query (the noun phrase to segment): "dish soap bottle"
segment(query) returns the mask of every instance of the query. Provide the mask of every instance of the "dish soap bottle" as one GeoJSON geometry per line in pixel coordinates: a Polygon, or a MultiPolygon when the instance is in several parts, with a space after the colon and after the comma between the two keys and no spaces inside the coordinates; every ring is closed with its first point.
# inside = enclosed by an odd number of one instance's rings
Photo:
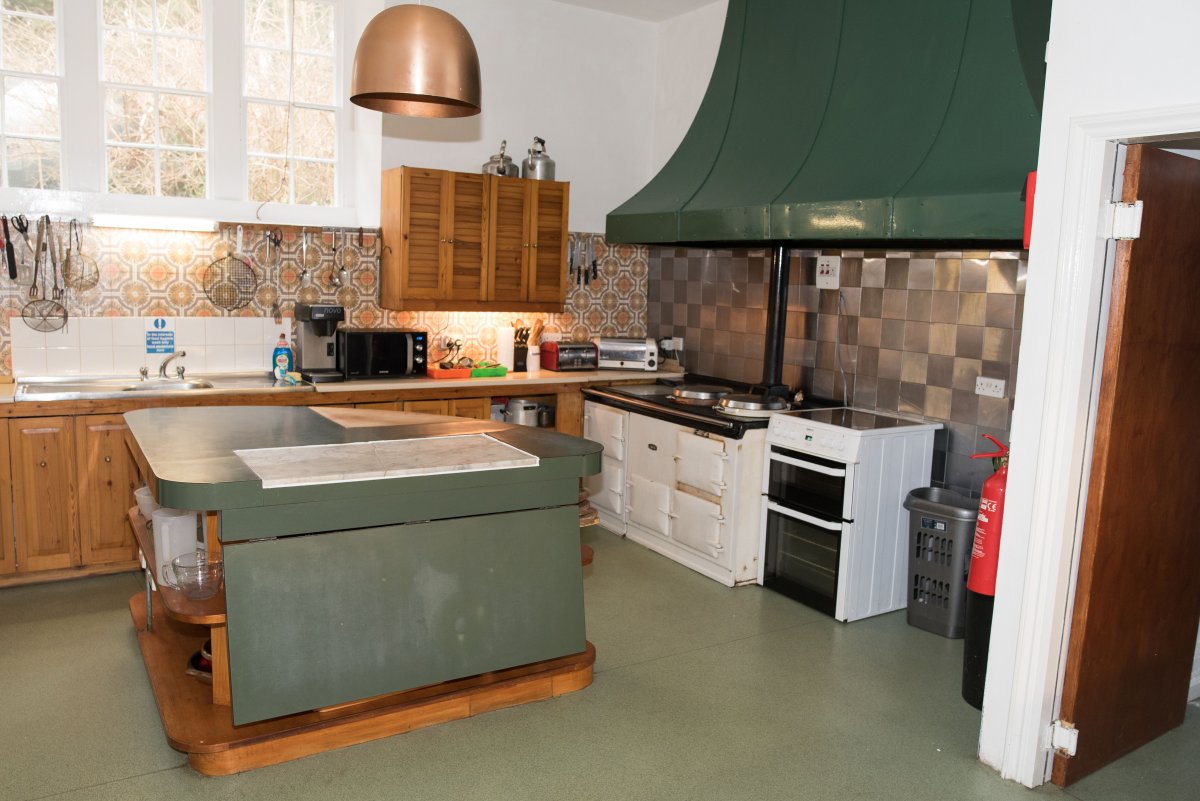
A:
{"type": "Polygon", "coordinates": [[[276,380],[285,380],[290,372],[293,370],[293,354],[287,342],[285,334],[281,332],[280,337],[273,352],[272,359],[272,371],[276,380]]]}

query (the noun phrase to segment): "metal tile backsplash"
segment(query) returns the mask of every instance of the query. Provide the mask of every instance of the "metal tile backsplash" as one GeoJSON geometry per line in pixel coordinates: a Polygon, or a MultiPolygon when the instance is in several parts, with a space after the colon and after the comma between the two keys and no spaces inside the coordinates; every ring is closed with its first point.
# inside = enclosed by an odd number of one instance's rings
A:
{"type": "MultiPolygon", "coordinates": [[[[1007,442],[1017,368],[1027,255],[1024,251],[921,252],[799,250],[792,253],[785,348],[784,382],[811,395],[842,399],[855,406],[916,414],[945,423],[934,462],[933,483],[976,495],[992,466],[985,460],[971,460],[969,455],[989,445],[979,437],[985,432],[1007,442]],[[820,254],[841,255],[841,290],[818,290],[815,285],[815,258],[820,254]],[[981,376],[1007,379],[1006,399],[975,395],[975,379],[981,376]]],[[[685,341],[684,364],[687,370],[755,383],[762,378],[769,252],[762,249],[710,250],[650,248],[647,329],[653,337],[682,336],[685,341]]]]}

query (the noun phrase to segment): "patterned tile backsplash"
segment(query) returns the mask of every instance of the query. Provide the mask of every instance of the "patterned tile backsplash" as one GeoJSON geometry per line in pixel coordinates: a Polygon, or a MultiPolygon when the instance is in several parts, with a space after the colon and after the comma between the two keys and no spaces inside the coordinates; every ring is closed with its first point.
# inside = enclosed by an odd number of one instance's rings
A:
{"type": "Polygon", "coordinates": [[[37,334],[21,318],[33,272],[32,256],[18,238],[19,278],[0,291],[0,356],[5,374],[123,374],[144,364],[155,367],[161,358],[144,352],[145,318],[174,318],[177,345],[189,350],[186,367],[194,373],[268,368],[269,354],[281,330],[291,334],[291,317],[296,301],[345,305],[349,325],[427,330],[435,343],[444,338],[463,340],[463,354],[477,358],[496,358],[495,327],[543,321],[546,331],[570,339],[600,335],[645,337],[647,248],[607,245],[600,234],[571,233],[572,242],[596,260],[596,279],[574,276],[562,314],[483,312],[399,312],[382,309],[377,305],[379,239],[376,232],[366,231],[359,243],[359,230],[310,230],[306,249],[301,229],[284,229],[282,246],[276,255],[268,250],[261,226],[244,226],[244,250],[260,269],[261,281],[252,303],[230,312],[213,305],[204,293],[204,276],[210,262],[233,249],[234,232],[227,226],[218,234],[98,228],[84,231],[82,251],[96,260],[100,275],[99,285],[85,291],[68,290],[63,301],[70,317],[64,331],[37,334]],[[341,287],[334,285],[339,259],[346,265],[350,279],[341,287]],[[274,323],[275,306],[287,318],[282,325],[274,323]],[[261,364],[252,364],[263,346],[268,346],[261,364]],[[305,253],[309,280],[302,279],[305,253]],[[114,318],[110,328],[99,318],[114,318]]]}
{"type": "MultiPolygon", "coordinates": [[[[946,423],[934,465],[934,483],[975,494],[992,468],[986,460],[971,460],[969,455],[988,445],[979,435],[987,432],[1007,442],[1019,347],[1027,254],[1023,252],[960,252],[792,251],[783,382],[816,396],[842,399],[855,406],[917,414],[946,423]],[[841,290],[818,290],[814,284],[817,255],[841,255],[841,290]],[[1005,399],[975,395],[975,380],[980,375],[1007,380],[1005,399]]],[[[652,337],[683,336],[685,343],[685,367],[691,371],[751,382],[762,380],[770,254],[767,250],[708,250],[651,248],[647,330],[652,337]]]]}

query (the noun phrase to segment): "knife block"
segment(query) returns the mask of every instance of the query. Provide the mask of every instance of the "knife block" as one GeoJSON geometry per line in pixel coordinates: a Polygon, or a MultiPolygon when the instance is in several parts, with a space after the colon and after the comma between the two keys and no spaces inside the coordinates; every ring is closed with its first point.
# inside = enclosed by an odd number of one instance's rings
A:
{"type": "Polygon", "coordinates": [[[528,350],[528,346],[514,346],[513,359],[514,363],[513,368],[513,372],[527,372],[528,350]]]}

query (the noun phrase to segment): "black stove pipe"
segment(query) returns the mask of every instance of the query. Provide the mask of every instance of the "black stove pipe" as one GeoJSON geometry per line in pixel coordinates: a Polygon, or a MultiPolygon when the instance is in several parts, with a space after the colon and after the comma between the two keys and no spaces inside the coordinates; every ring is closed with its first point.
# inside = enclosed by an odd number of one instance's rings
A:
{"type": "Polygon", "coordinates": [[[792,393],[782,380],[787,314],[787,297],[789,285],[789,247],[780,243],[774,249],[768,288],[768,300],[763,375],[763,387],[767,395],[787,398],[792,393]]]}

